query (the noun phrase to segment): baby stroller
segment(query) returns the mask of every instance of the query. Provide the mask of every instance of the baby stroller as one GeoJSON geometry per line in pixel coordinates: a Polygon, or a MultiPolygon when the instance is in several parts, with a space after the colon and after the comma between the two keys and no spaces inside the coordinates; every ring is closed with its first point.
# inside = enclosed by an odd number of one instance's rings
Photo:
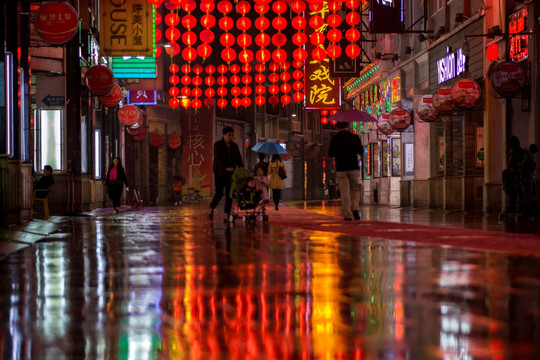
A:
{"type": "Polygon", "coordinates": [[[231,188],[231,197],[236,203],[236,208],[230,216],[229,221],[233,223],[241,211],[245,211],[242,217],[243,222],[246,223],[260,221],[268,221],[268,217],[265,213],[265,208],[266,200],[260,200],[260,193],[256,193],[250,194],[249,198],[242,193],[243,188],[251,177],[250,171],[245,168],[237,168],[232,175],[231,188]]]}

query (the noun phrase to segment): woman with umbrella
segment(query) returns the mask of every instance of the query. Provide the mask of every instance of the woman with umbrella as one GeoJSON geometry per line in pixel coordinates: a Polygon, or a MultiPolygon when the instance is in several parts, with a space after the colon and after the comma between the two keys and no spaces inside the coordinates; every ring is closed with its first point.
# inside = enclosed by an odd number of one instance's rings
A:
{"type": "Polygon", "coordinates": [[[275,206],[275,210],[279,210],[279,203],[281,196],[281,189],[286,188],[282,177],[285,171],[284,164],[279,154],[274,154],[271,161],[269,165],[270,185],[269,187],[272,191],[272,195],[275,206]]]}

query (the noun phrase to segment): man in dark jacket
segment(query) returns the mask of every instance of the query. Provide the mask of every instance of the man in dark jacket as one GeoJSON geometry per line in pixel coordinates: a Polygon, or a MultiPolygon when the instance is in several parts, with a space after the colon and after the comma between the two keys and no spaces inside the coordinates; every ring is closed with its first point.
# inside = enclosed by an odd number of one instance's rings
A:
{"type": "Polygon", "coordinates": [[[234,134],[234,129],[229,126],[224,127],[222,132],[223,138],[214,144],[214,154],[213,167],[215,186],[215,193],[210,206],[209,216],[212,220],[214,211],[223,196],[225,190],[225,205],[224,212],[225,220],[228,220],[232,205],[232,198],[230,197],[231,179],[234,169],[238,167],[243,167],[243,161],[237,144],[233,142],[234,134]]]}
{"type": "Polygon", "coordinates": [[[359,137],[348,130],[348,123],[344,122],[338,122],[335,127],[340,131],[331,138],[328,155],[336,159],[336,167],[337,181],[341,196],[341,211],[345,221],[360,220],[359,209],[359,165],[357,155],[363,156],[363,147],[359,137]]]}
{"type": "MultiPolygon", "coordinates": [[[[43,176],[38,180],[34,180],[34,190],[46,190],[50,188],[55,182],[52,174],[53,172],[53,168],[49,165],[45,165],[43,171],[43,176]]],[[[39,192],[35,195],[39,198],[43,198],[47,196],[48,192],[46,191],[37,191],[39,192]]]]}

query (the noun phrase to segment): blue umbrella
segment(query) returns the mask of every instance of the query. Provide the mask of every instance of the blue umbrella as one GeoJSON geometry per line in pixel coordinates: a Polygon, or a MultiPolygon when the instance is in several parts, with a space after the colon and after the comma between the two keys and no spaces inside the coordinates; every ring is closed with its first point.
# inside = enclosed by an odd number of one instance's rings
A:
{"type": "Polygon", "coordinates": [[[365,112],[357,110],[342,110],[329,117],[328,120],[331,121],[333,120],[339,122],[377,122],[377,119],[365,112]]]}
{"type": "Polygon", "coordinates": [[[251,150],[254,151],[261,153],[268,154],[286,154],[287,152],[280,144],[273,142],[261,142],[253,146],[251,150]]]}

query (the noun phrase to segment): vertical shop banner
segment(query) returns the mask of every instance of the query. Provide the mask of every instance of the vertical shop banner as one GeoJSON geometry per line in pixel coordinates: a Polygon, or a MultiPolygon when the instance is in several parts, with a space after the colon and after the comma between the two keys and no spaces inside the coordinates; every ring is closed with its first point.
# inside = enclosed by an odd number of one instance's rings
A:
{"type": "MultiPolygon", "coordinates": [[[[305,48],[308,54],[308,58],[305,63],[305,79],[306,109],[339,109],[341,102],[341,93],[340,78],[334,78],[330,77],[330,61],[328,55],[320,62],[313,59],[311,55],[316,46],[308,41],[305,48]]],[[[311,16],[319,15],[325,18],[328,14],[328,7],[324,5],[319,12],[308,11],[308,23],[311,16]]],[[[323,26],[318,29],[314,29],[307,25],[305,30],[308,40],[314,32],[324,32],[327,26],[323,26]]],[[[319,47],[324,47],[324,45],[319,45],[319,47]]]]}
{"type": "Polygon", "coordinates": [[[132,0],[128,1],[108,0],[100,0],[100,14],[101,18],[100,27],[100,41],[101,55],[106,56],[153,56],[154,48],[154,38],[153,5],[145,0],[132,0]]]}
{"type": "Polygon", "coordinates": [[[196,111],[188,110],[188,114],[182,122],[182,139],[183,161],[183,170],[182,174],[187,180],[187,187],[192,187],[200,191],[202,196],[212,196],[212,188],[213,172],[212,168],[213,160],[213,142],[214,120],[214,107],[209,108],[204,106],[196,111]]]}

